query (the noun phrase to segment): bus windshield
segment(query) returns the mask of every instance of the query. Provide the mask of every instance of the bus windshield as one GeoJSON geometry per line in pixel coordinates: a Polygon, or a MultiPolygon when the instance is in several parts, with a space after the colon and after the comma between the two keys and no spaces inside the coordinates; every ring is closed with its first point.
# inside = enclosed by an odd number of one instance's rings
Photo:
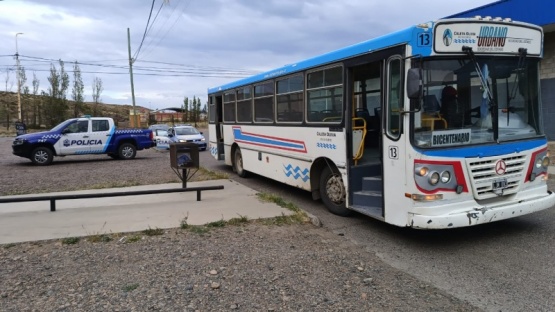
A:
{"type": "Polygon", "coordinates": [[[520,57],[475,57],[462,56],[458,58],[424,60],[423,65],[423,89],[422,110],[414,115],[411,130],[413,145],[422,148],[432,148],[476,144],[533,138],[544,134],[540,122],[541,108],[539,102],[539,59],[520,57]]]}

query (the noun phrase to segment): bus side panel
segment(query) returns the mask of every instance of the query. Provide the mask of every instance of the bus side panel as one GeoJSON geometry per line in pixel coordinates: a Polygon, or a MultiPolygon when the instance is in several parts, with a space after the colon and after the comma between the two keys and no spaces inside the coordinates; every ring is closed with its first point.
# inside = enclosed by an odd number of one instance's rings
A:
{"type": "Polygon", "coordinates": [[[218,149],[216,133],[216,124],[209,124],[208,126],[209,140],[209,150],[211,155],[216,159],[218,159],[218,149]]]}
{"type": "MultiPolygon", "coordinates": [[[[245,170],[306,190],[310,190],[310,178],[311,167],[315,160],[321,158],[327,158],[330,164],[339,168],[345,168],[346,147],[345,136],[344,132],[330,132],[328,127],[324,128],[318,127],[287,127],[283,126],[273,127],[261,127],[242,125],[240,126],[225,126],[226,157],[226,164],[232,165],[233,143],[240,147],[243,158],[243,166],[245,170]]],[[[319,176],[314,178],[319,179],[319,176]]]]}

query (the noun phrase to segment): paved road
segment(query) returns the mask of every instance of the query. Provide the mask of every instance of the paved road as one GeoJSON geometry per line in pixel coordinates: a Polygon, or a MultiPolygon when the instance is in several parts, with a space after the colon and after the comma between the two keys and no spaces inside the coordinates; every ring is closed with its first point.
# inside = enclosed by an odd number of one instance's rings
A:
{"type": "MultiPolygon", "coordinates": [[[[467,300],[478,307],[487,311],[555,311],[555,208],[519,218],[468,228],[439,231],[423,231],[394,227],[361,215],[349,218],[342,218],[329,214],[320,202],[313,202],[309,193],[254,175],[243,179],[234,174],[230,168],[213,159],[207,152],[201,155],[201,165],[211,169],[226,171],[235,180],[255,190],[277,194],[320,218],[326,228],[339,235],[344,235],[361,246],[373,252],[387,263],[428,283],[445,290],[456,297],[467,300]]],[[[555,191],[555,177],[550,180],[551,189],[555,191]]]]}

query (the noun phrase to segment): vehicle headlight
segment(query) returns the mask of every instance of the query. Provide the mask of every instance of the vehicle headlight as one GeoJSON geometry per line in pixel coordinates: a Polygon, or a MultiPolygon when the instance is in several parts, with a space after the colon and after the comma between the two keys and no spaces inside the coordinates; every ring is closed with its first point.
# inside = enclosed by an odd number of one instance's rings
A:
{"type": "Polygon", "coordinates": [[[441,175],[437,172],[435,171],[431,173],[429,177],[429,182],[431,185],[435,185],[439,182],[440,176],[441,175]]]}
{"type": "Polygon", "coordinates": [[[25,141],[23,140],[14,140],[13,145],[16,146],[24,144],[25,141]]]}
{"type": "Polygon", "coordinates": [[[415,170],[415,173],[420,176],[426,176],[428,173],[429,169],[426,167],[420,167],[415,170]]]}
{"type": "Polygon", "coordinates": [[[201,137],[201,141],[205,141],[205,140],[204,136],[202,139],[201,137]]]}
{"type": "Polygon", "coordinates": [[[548,167],[550,163],[550,158],[548,156],[544,156],[546,157],[543,157],[542,162],[542,166],[544,167],[548,167]]]}
{"type": "Polygon", "coordinates": [[[451,177],[451,175],[449,171],[443,171],[441,174],[441,182],[444,183],[448,183],[450,181],[451,177]]]}

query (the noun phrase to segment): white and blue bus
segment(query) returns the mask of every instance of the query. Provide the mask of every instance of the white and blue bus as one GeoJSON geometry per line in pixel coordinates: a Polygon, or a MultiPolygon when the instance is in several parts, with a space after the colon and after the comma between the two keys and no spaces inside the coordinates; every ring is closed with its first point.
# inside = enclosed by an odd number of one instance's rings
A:
{"type": "Polygon", "coordinates": [[[555,196],[547,188],[549,158],[543,129],[539,79],[539,64],[543,54],[543,32],[540,27],[507,19],[475,17],[471,19],[449,19],[425,23],[247,78],[209,89],[209,150],[216,159],[225,161],[241,177],[250,172],[311,192],[314,199],[320,199],[332,213],[345,216],[355,211],[393,225],[423,229],[457,228],[516,217],[552,207],[555,203],[555,196]]]}

